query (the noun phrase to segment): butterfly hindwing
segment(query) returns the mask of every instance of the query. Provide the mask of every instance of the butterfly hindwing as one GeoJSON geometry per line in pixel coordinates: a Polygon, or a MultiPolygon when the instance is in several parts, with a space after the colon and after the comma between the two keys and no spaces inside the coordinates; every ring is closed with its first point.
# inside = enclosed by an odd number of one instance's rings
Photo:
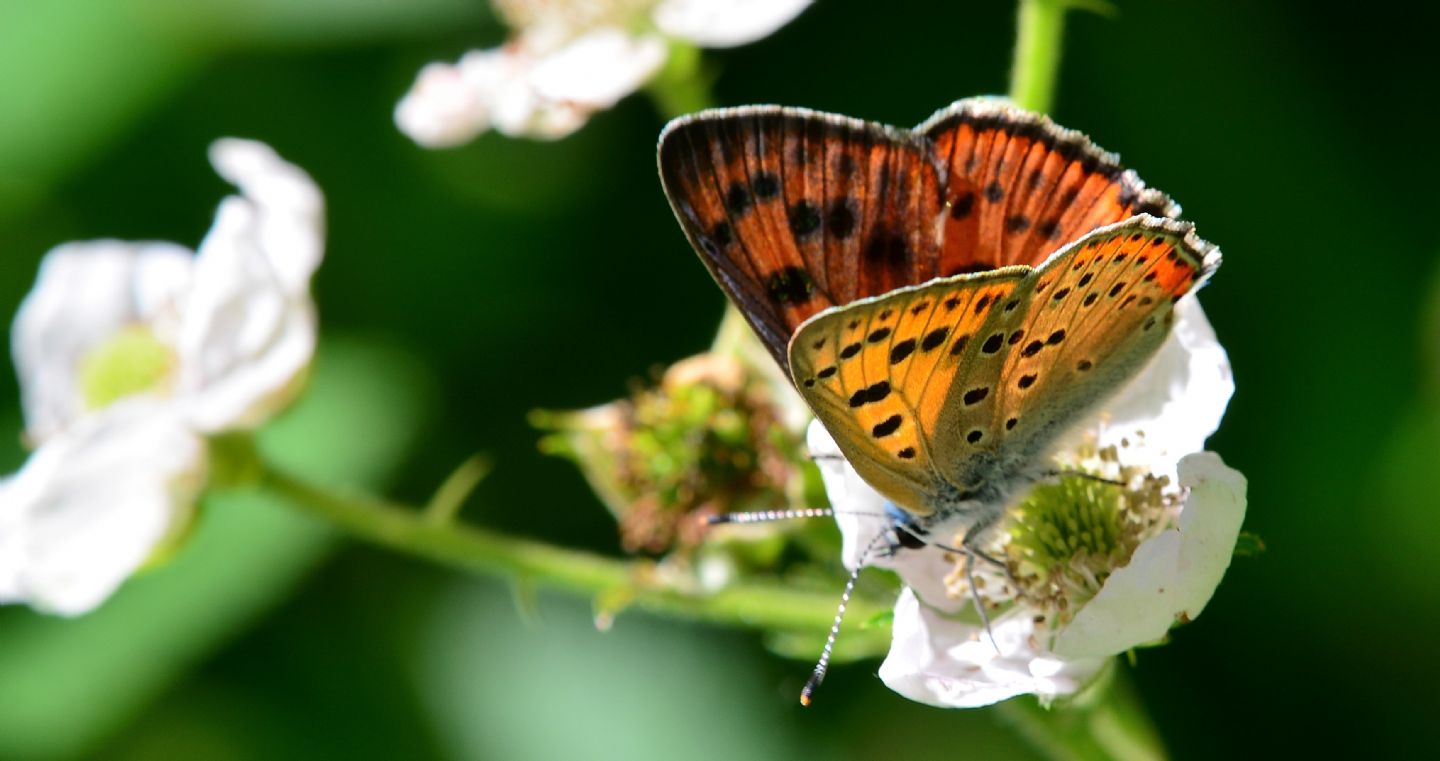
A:
{"type": "Polygon", "coordinates": [[[659,165],[668,198],[696,250],[783,367],[787,362],[785,347],[796,326],[825,307],[934,278],[937,273],[942,180],[926,141],[911,133],[843,117],[781,107],[748,107],[708,111],[671,122],[660,138],[659,165]]]}
{"type": "Polygon", "coordinates": [[[1096,229],[1142,213],[1177,218],[1181,209],[1163,193],[1146,187],[1133,171],[1122,169],[1117,156],[1103,151],[1081,133],[1057,126],[1047,118],[994,99],[971,98],[956,103],[934,115],[916,130],[928,138],[948,177],[945,201],[948,210],[942,255],[944,274],[976,271],[1013,264],[1038,265],[1056,249],[1096,229]]]}
{"type": "Polygon", "coordinates": [[[1012,301],[1012,294],[1030,270],[1016,267],[913,286],[820,313],[803,324],[789,346],[794,383],[861,477],[898,505],[917,514],[929,513],[939,492],[957,484],[950,483],[944,464],[935,460],[931,444],[941,433],[936,427],[953,392],[955,375],[983,340],[978,340],[1012,301]]]}
{"type": "Polygon", "coordinates": [[[969,361],[956,379],[935,427],[940,432],[931,448],[936,462],[963,480],[983,471],[998,459],[1032,463],[1043,457],[1057,438],[1096,405],[1135,376],[1164,341],[1173,317],[1174,302],[1198,286],[1219,263],[1219,251],[1194,236],[1188,223],[1142,216],[1097,231],[1066,247],[1027,276],[1017,292],[1016,318],[1005,328],[995,364],[969,361]],[[978,405],[965,404],[965,387],[987,387],[986,398],[978,405]]]}

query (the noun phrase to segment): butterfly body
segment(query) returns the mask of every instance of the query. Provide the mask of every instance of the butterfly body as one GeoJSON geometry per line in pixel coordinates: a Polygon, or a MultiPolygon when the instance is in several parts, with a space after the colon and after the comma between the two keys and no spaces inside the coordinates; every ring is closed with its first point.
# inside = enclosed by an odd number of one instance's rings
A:
{"type": "Polygon", "coordinates": [[[710,111],[673,122],[660,137],[661,176],[678,219],[716,280],[737,304],[861,477],[910,517],[895,529],[948,537],[951,526],[964,528],[966,543],[1000,518],[1014,494],[1048,473],[1048,456],[1064,434],[1141,369],[1167,336],[1175,302],[1198,287],[1219,264],[1219,253],[1176,218],[1180,208],[1083,136],[1004,103],[975,99],[957,102],[911,132],[799,109],[756,107],[710,111]]]}

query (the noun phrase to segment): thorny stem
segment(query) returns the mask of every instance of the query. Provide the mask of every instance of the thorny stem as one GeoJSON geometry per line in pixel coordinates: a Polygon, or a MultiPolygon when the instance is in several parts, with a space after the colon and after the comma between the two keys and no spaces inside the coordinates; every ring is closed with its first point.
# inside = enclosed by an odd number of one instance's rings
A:
{"type": "MultiPolygon", "coordinates": [[[[675,617],[771,630],[818,631],[830,625],[837,599],[835,589],[808,591],[780,581],[740,581],[710,593],[659,573],[654,562],[628,561],[562,548],[469,525],[432,520],[421,510],[368,497],[340,494],[308,483],[268,466],[259,485],[285,499],[293,506],[337,526],[360,539],[470,573],[521,580],[527,584],[623,602],[628,606],[675,617]]],[[[856,621],[866,621],[889,607],[887,602],[858,598],[853,601],[856,621]]],[[[602,618],[615,614],[614,609],[597,611],[602,618]]]]}

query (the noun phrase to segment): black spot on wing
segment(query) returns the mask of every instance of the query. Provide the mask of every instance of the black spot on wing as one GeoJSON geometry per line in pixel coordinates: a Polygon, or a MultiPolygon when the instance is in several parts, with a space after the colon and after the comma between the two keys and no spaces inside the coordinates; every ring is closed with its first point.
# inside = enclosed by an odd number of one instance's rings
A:
{"type": "Polygon", "coordinates": [[[804,268],[796,266],[788,266],[774,273],[767,279],[766,284],[767,291],[773,300],[779,303],[801,304],[808,301],[814,296],[813,282],[809,274],[804,268]]]}
{"type": "Polygon", "coordinates": [[[838,198],[832,201],[826,213],[825,221],[827,233],[832,237],[842,240],[849,238],[855,232],[857,219],[854,202],[847,198],[838,198]]]}
{"type": "Polygon", "coordinates": [[[849,398],[849,407],[858,408],[867,404],[881,401],[891,393],[891,387],[888,381],[882,380],[870,386],[858,390],[849,398]]]}
{"type": "Polygon", "coordinates": [[[789,211],[789,223],[792,233],[798,238],[807,238],[819,230],[821,223],[821,217],[818,209],[808,201],[802,200],[792,205],[789,211]]]}
{"type": "Polygon", "coordinates": [[[731,184],[726,195],[726,206],[733,215],[741,215],[749,210],[753,201],[750,191],[741,183],[737,182],[731,184]]]}
{"type": "Polygon", "coordinates": [[[896,414],[873,426],[871,433],[874,438],[882,438],[894,434],[899,428],[902,422],[902,418],[900,414],[896,414]]]}
{"type": "Polygon", "coordinates": [[[890,364],[897,364],[903,361],[913,353],[916,344],[915,340],[912,338],[896,343],[892,348],[890,354],[890,364]]]}
{"type": "Polygon", "coordinates": [[[930,331],[925,335],[920,344],[921,352],[928,352],[933,350],[943,344],[949,332],[950,327],[940,327],[930,331]]]}
{"type": "Polygon", "coordinates": [[[763,200],[767,200],[774,197],[778,194],[780,187],[778,179],[773,173],[767,172],[762,172],[756,175],[752,183],[752,188],[756,198],[763,200]]]}
{"type": "Polygon", "coordinates": [[[973,192],[966,192],[961,195],[956,197],[951,204],[950,215],[952,219],[959,220],[963,219],[969,215],[973,210],[975,201],[975,196],[973,192]]]}

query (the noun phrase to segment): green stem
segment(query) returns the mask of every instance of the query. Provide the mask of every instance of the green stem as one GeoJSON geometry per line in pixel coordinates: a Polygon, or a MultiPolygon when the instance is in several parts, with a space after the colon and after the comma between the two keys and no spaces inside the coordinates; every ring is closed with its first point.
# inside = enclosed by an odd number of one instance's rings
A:
{"type": "Polygon", "coordinates": [[[668,58],[665,65],[646,87],[647,92],[655,102],[658,109],[666,118],[672,118],[713,107],[713,98],[710,91],[714,76],[705,69],[701,48],[673,40],[670,45],[668,58]]]}
{"type": "Polygon", "coordinates": [[[1014,52],[1010,96],[1015,103],[1025,109],[1047,113],[1053,106],[1055,87],[1061,54],[1065,17],[1068,4],[1065,0],[1019,0],[1017,24],[1017,40],[1014,52]]]}
{"type": "Polygon", "coordinates": [[[1135,692],[1123,675],[1113,675],[1086,703],[1053,708],[1042,707],[1035,698],[1027,696],[1002,703],[997,708],[1002,720],[1008,723],[1037,750],[1057,761],[1152,761],[1168,757],[1162,743],[1135,692]]]}
{"type": "Polygon", "coordinates": [[[737,307],[728,298],[720,326],[711,347],[711,352],[739,356],[749,356],[751,343],[758,343],[758,339],[737,307]]]}
{"type": "MultiPolygon", "coordinates": [[[[655,564],[644,561],[627,561],[561,548],[476,527],[427,519],[422,511],[366,497],[336,494],[269,467],[259,483],[300,509],[337,526],[360,539],[470,573],[507,577],[535,585],[612,600],[620,604],[676,617],[764,629],[814,631],[827,629],[835,613],[836,596],[833,590],[809,591],[778,581],[741,581],[708,593],[659,573],[655,564]]],[[[886,602],[852,598],[849,620],[863,623],[889,607],[886,602]]],[[[600,610],[602,618],[616,611],[600,610]]]]}

